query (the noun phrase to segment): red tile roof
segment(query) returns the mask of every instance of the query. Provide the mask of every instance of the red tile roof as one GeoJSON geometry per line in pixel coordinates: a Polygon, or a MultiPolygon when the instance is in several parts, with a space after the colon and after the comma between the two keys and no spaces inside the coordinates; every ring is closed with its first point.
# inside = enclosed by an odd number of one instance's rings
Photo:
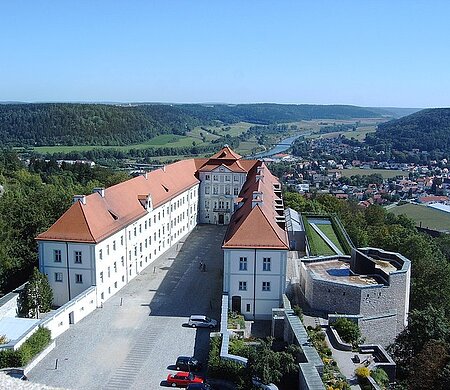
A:
{"type": "Polygon", "coordinates": [[[103,198],[97,192],[86,196],[86,205],[79,201],[75,203],[45,232],[37,236],[37,240],[50,240],[94,243],[99,242],[143,216],[147,213],[142,201],[147,195],[151,196],[154,209],[170,199],[178,195],[199,182],[195,176],[196,170],[195,160],[191,159],[177,162],[160,169],[147,173],[147,177],[139,176],[106,189],[103,198]]]}
{"type": "Polygon", "coordinates": [[[274,184],[278,185],[279,181],[268,169],[263,162],[258,162],[249,173],[240,195],[244,203],[233,215],[223,242],[223,248],[247,248],[288,249],[288,240],[286,232],[276,221],[277,212],[274,207],[275,201],[281,199],[274,191],[274,184]],[[263,176],[260,181],[256,179],[258,175],[263,176]],[[259,174],[258,167],[262,170],[259,174]],[[255,200],[252,194],[255,192],[255,200]]]}

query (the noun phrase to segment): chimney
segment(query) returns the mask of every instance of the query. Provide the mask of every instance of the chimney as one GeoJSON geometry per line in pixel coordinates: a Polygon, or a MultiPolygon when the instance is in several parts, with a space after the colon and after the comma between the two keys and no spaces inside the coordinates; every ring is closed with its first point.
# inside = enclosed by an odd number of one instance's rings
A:
{"type": "Polygon", "coordinates": [[[166,173],[166,165],[163,165],[162,169],[164,173],[165,171],[166,173]]]}
{"type": "Polygon", "coordinates": [[[84,205],[86,204],[86,195],[74,195],[73,199],[73,203],[75,203],[79,201],[84,205]]]}
{"type": "Polygon", "coordinates": [[[105,196],[105,189],[100,187],[98,187],[93,189],[93,193],[98,193],[103,199],[105,196]]]}
{"type": "Polygon", "coordinates": [[[148,172],[146,171],[143,175],[146,180],[148,180],[148,172]]]}

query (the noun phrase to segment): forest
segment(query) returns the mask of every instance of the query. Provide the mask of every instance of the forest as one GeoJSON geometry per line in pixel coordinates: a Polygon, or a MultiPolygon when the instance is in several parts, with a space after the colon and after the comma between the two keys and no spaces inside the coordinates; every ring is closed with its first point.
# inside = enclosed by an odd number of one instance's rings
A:
{"type": "Polygon", "coordinates": [[[267,104],[225,105],[178,105],[156,104],[120,105],[92,104],[48,103],[44,104],[0,104],[0,144],[7,146],[42,146],[65,145],[98,145],[113,146],[140,143],[161,134],[184,134],[195,127],[202,125],[212,125],[218,122],[226,124],[243,121],[264,125],[320,118],[348,119],[352,117],[377,117],[381,115],[368,109],[354,106],[287,105],[267,104]]]}
{"type": "Polygon", "coordinates": [[[397,216],[384,210],[381,206],[373,205],[367,208],[358,207],[356,203],[340,200],[330,195],[318,195],[309,199],[297,193],[284,193],[285,205],[302,212],[329,213],[338,215],[356,247],[372,246],[401,253],[411,260],[412,267],[409,324],[392,345],[388,348],[397,364],[397,373],[398,383],[395,389],[450,389],[450,300],[446,299],[450,293],[450,234],[435,238],[418,232],[413,221],[404,215],[397,216]]]}
{"type": "Polygon", "coordinates": [[[402,118],[379,124],[376,132],[367,135],[365,142],[379,150],[386,150],[391,148],[400,151],[416,149],[430,153],[438,153],[448,158],[450,151],[450,108],[436,108],[423,110],[402,118]]]}

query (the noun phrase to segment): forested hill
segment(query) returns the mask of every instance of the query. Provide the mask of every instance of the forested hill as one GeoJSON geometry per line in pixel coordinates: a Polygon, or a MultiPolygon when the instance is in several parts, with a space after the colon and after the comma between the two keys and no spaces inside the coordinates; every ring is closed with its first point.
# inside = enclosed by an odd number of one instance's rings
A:
{"type": "Polygon", "coordinates": [[[432,153],[442,153],[448,155],[450,148],[450,108],[437,108],[435,109],[426,109],[399,119],[380,124],[378,126],[376,133],[369,134],[366,138],[366,142],[373,145],[389,145],[394,149],[403,151],[415,149],[432,153]]]}
{"type": "Polygon", "coordinates": [[[143,142],[159,134],[171,133],[182,134],[196,126],[212,124],[215,120],[225,123],[232,123],[243,121],[261,124],[268,124],[313,119],[340,119],[374,117],[379,117],[380,114],[364,108],[353,106],[337,106],[259,104],[237,105],[179,105],[143,104],[128,106],[120,105],[59,103],[61,104],[0,104],[0,144],[16,146],[65,145],[123,145],[143,142]]]}

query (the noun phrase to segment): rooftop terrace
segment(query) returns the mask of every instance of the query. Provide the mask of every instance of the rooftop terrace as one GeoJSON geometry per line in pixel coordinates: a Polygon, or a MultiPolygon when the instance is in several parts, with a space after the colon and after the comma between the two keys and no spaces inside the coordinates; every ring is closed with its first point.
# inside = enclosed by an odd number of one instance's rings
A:
{"type": "Polygon", "coordinates": [[[360,286],[383,284],[385,283],[382,278],[376,275],[359,275],[352,272],[350,268],[350,264],[348,262],[336,259],[321,261],[305,263],[305,266],[316,275],[322,279],[333,281],[340,283],[350,284],[360,286]]]}

